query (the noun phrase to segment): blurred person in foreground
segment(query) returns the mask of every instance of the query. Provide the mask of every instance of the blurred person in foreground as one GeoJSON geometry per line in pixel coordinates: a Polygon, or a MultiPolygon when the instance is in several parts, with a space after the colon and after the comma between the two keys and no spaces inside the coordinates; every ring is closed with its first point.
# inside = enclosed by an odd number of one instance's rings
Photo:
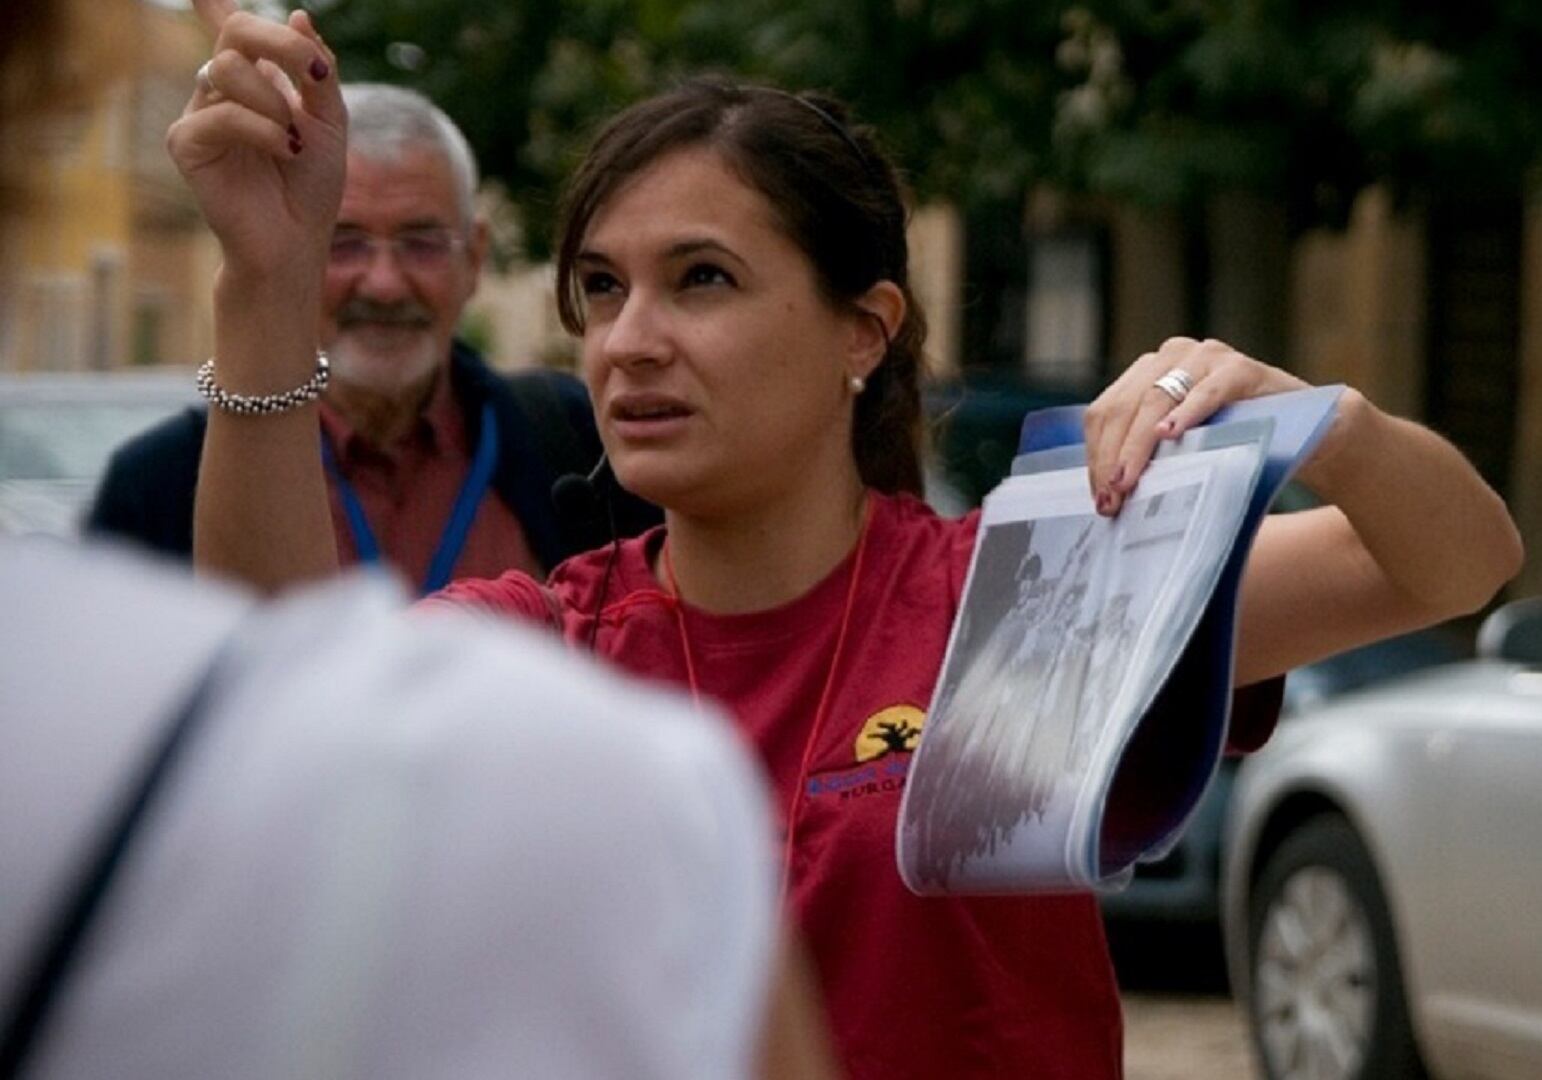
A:
{"type": "MultiPolygon", "coordinates": [[[[541,577],[563,558],[609,539],[609,523],[582,513],[559,514],[552,501],[553,484],[565,474],[590,472],[601,452],[584,388],[572,375],[538,368],[508,376],[497,374],[456,331],[488,255],[489,227],[475,206],[479,170],[466,139],[449,117],[418,92],[382,84],[353,84],[342,88],[349,113],[346,177],[339,217],[331,238],[320,302],[322,346],[330,360],[330,378],[317,409],[336,545],[344,563],[386,561],[425,593],[458,578],[519,569],[541,577]]],[[[189,409],[127,442],[113,456],[87,518],[89,531],[126,537],[183,559],[191,553],[194,493],[207,418],[203,409],[189,409]]],[[[659,520],[655,510],[622,493],[613,499],[616,529],[626,537],[659,520]]],[[[206,77],[221,78],[218,62],[206,77]]]]}
{"type": "MultiPolygon", "coordinates": [[[[115,551],[0,536],[0,1076],[38,1078],[392,1078],[514,1076],[573,1078],[827,1076],[820,1032],[794,965],[779,968],[770,826],[761,776],[725,727],[663,689],[640,687],[568,655],[541,635],[461,617],[407,616],[399,588],[375,575],[354,575],[273,603],[115,551]]],[[[128,5],[86,0],[9,0],[0,11],[0,145],[13,149],[62,97],[48,80],[65,49],[124,48],[128,5]]],[[[9,157],[0,218],[14,211],[26,181],[9,157]]]]}
{"type": "MultiPolygon", "coordinates": [[[[559,310],[582,342],[582,365],[618,482],[664,507],[667,524],[619,547],[569,559],[546,586],[521,574],[450,586],[433,606],[473,605],[546,625],[573,645],[722,705],[761,752],[776,789],[783,828],[783,888],[818,969],[840,1059],[852,1076],[884,1080],[981,1077],[1114,1078],[1122,1071],[1120,1003],[1092,895],[914,896],[895,867],[895,824],[912,740],[884,759],[885,784],[856,784],[870,726],[899,713],[921,728],[958,606],[979,519],[942,520],[918,500],[919,381],[924,324],[909,292],[904,200],[892,163],[836,100],[702,79],[630,106],[601,131],[568,191],[558,243],[559,310]]],[[[1519,567],[1520,543],[1502,502],[1448,443],[1346,389],[1328,434],[1298,474],[1328,505],[1266,521],[1250,551],[1239,608],[1236,679],[1250,706],[1233,709],[1232,747],[1246,751],[1269,737],[1281,673],[1331,652],[1477,608],[1519,567]]],[[[282,28],[223,14],[217,0],[199,0],[230,72],[278,62],[294,81],[281,91],[252,79],[197,88],[168,142],[224,245],[216,374],[226,393],[280,401],[313,370],[313,329],[290,317],[319,286],[342,167],[343,105],[334,85],[307,70],[328,53],[306,18],[282,28]],[[298,150],[284,136],[291,123],[305,136],[298,150]]],[[[335,568],[317,450],[304,405],[259,416],[213,412],[198,497],[200,563],[270,588],[335,568]]],[[[1160,440],[1178,436],[1227,403],[1302,387],[1295,377],[1219,343],[1174,338],[1134,362],[1088,410],[1089,471],[1098,511],[1119,514],[1160,440]]]]}

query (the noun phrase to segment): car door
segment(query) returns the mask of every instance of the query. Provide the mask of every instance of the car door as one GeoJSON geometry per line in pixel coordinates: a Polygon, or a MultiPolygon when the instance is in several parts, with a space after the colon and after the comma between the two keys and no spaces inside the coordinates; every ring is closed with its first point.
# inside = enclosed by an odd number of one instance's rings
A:
{"type": "Polygon", "coordinates": [[[1432,951],[1422,1010],[1425,1022],[1448,1050],[1453,1075],[1477,1077],[1542,1077],[1542,673],[1493,662],[1474,666],[1473,681],[1460,696],[1458,714],[1429,737],[1427,751],[1442,788],[1439,800],[1450,816],[1444,827],[1454,831],[1455,842],[1443,846],[1446,864],[1433,870],[1441,875],[1445,931],[1432,951]]]}

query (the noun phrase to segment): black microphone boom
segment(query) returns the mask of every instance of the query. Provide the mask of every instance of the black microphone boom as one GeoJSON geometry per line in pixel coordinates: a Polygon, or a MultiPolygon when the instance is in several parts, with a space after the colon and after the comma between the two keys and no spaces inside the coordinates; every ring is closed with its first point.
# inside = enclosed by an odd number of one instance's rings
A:
{"type": "Polygon", "coordinates": [[[621,541],[616,526],[614,507],[609,488],[603,488],[608,461],[603,451],[598,461],[587,475],[572,473],[560,476],[553,486],[551,496],[560,521],[568,530],[576,532],[597,521],[603,516],[609,534],[608,541],[609,550],[599,591],[591,617],[587,648],[591,653],[595,652],[602,611],[608,597],[611,578],[620,552],[621,541]]]}
{"type": "Polygon", "coordinates": [[[557,479],[551,490],[551,497],[559,518],[579,526],[597,520],[603,507],[600,487],[602,475],[608,464],[606,456],[602,453],[600,459],[587,475],[572,473],[565,474],[557,479]]]}

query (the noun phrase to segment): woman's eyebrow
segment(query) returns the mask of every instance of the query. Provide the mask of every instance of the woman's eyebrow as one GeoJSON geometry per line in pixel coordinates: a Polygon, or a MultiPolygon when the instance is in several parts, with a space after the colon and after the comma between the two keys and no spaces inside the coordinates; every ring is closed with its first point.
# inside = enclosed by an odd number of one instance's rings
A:
{"type": "Polygon", "coordinates": [[[664,252],[667,258],[676,259],[706,252],[713,252],[725,255],[737,261],[744,261],[737,253],[720,241],[710,238],[689,238],[674,243],[664,252]]]}
{"type": "MultiPolygon", "coordinates": [[[[673,261],[704,253],[720,254],[742,264],[746,261],[735,251],[720,241],[709,237],[681,239],[672,243],[662,250],[658,257],[663,261],[673,261]]],[[[595,249],[581,249],[574,257],[574,263],[610,268],[614,265],[613,260],[602,251],[595,249]]]]}

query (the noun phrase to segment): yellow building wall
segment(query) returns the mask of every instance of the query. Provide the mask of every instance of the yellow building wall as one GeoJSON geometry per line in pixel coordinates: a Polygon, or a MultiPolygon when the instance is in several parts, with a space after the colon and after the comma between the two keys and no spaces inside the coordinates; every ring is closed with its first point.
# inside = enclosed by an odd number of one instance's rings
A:
{"type": "Polygon", "coordinates": [[[908,234],[910,284],[914,295],[926,317],[928,330],[925,358],[928,377],[949,378],[958,376],[961,369],[963,245],[964,241],[962,217],[955,207],[944,204],[931,204],[917,208],[911,219],[908,234]]]}
{"type": "Polygon", "coordinates": [[[21,252],[29,268],[41,271],[77,270],[87,266],[92,253],[105,244],[126,248],[131,234],[131,201],[126,182],[124,87],[117,87],[89,117],[59,133],[59,156],[45,165],[46,180],[38,188],[37,217],[21,252]]]}
{"type": "Polygon", "coordinates": [[[115,366],[122,361],[129,292],[127,267],[133,220],[126,140],[126,87],[113,87],[89,114],[58,121],[48,140],[46,156],[39,166],[31,205],[12,239],[12,253],[20,260],[14,297],[17,326],[8,339],[13,354],[2,358],[8,368],[68,370],[115,366]]]}
{"type": "Polygon", "coordinates": [[[1422,417],[1427,324],[1426,248],[1423,224],[1416,216],[1397,214],[1386,191],[1371,188],[1356,201],[1347,230],[1312,230],[1298,241],[1293,252],[1290,306],[1290,368],[1314,383],[1343,382],[1357,387],[1388,411],[1414,418],[1422,417]]]}
{"type": "Polygon", "coordinates": [[[1177,213],[1152,211],[1117,204],[1110,213],[1109,334],[1108,356],[1110,377],[1117,375],[1144,353],[1154,350],[1168,337],[1193,334],[1196,329],[1186,320],[1189,307],[1184,270],[1184,236],[1177,213]]]}
{"type": "MultiPolygon", "coordinates": [[[[145,319],[154,319],[159,325],[153,356],[144,358],[160,364],[186,366],[199,364],[213,352],[212,287],[219,260],[217,244],[204,230],[140,229],[132,251],[131,271],[136,330],[145,319]]],[[[138,362],[132,347],[137,343],[131,342],[130,362],[138,362]]]]}
{"type": "Polygon", "coordinates": [[[3,240],[15,271],[9,286],[5,333],[0,339],[0,370],[74,370],[121,367],[138,359],[187,365],[208,354],[212,340],[212,277],[216,250],[163,147],[165,131],[180,112],[208,45],[193,16],[141,1],[120,29],[125,51],[135,59],[127,74],[101,93],[91,110],[51,121],[35,171],[34,198],[3,240]],[[142,327],[147,310],[156,314],[155,347],[144,356],[142,327]]]}

